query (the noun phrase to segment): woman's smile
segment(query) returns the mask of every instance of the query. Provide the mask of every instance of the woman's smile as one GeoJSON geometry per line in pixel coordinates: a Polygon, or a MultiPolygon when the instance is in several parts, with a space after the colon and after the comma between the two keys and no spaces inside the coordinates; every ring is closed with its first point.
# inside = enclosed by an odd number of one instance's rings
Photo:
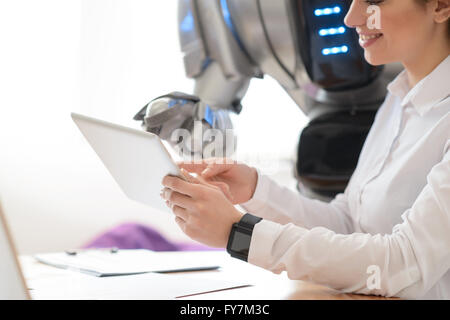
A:
{"type": "Polygon", "coordinates": [[[359,45],[365,49],[377,42],[383,35],[382,33],[367,34],[359,33],[359,45]]]}

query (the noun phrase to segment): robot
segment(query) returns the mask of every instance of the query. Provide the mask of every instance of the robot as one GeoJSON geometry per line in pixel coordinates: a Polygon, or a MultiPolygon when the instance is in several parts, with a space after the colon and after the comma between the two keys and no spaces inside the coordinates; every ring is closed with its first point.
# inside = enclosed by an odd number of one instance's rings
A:
{"type": "MultiPolygon", "coordinates": [[[[356,166],[360,151],[376,114],[386,95],[386,85],[401,71],[395,66],[371,66],[365,61],[363,49],[359,46],[357,32],[344,26],[344,18],[351,5],[350,0],[178,0],[179,37],[187,77],[196,80],[193,95],[177,92],[161,96],[146,104],[133,119],[141,121],[144,130],[157,134],[163,139],[169,141],[171,133],[178,128],[192,132],[198,129],[195,124],[200,122],[202,129],[208,128],[224,132],[232,129],[230,113],[239,114],[242,109],[241,102],[246,93],[252,78],[263,78],[266,74],[275,79],[308,117],[310,121],[302,131],[299,140],[295,172],[300,192],[310,197],[331,200],[336,194],[343,192],[356,166]]],[[[180,139],[170,142],[174,147],[181,145],[190,152],[205,157],[204,151],[212,142],[211,137],[200,137],[196,139],[180,139]]],[[[276,105],[273,112],[284,112],[276,105]]]]}

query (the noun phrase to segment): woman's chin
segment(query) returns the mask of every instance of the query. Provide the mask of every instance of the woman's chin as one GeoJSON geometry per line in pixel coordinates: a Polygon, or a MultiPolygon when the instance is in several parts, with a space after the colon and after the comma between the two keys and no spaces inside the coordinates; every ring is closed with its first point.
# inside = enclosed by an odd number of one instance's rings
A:
{"type": "Polygon", "coordinates": [[[380,55],[375,53],[368,50],[365,50],[364,56],[365,54],[365,60],[370,64],[374,66],[384,65],[385,64],[389,63],[389,61],[380,55]]]}

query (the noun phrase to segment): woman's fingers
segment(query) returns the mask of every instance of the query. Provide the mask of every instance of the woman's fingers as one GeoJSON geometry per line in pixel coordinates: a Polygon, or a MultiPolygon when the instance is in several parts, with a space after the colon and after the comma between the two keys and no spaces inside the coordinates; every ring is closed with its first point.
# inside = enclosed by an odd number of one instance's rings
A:
{"type": "Polygon", "coordinates": [[[231,163],[225,163],[223,161],[219,163],[211,163],[201,172],[201,176],[206,179],[208,179],[215,176],[225,172],[232,168],[233,164],[231,163]]]}
{"type": "Polygon", "coordinates": [[[164,188],[161,193],[161,197],[170,203],[170,204],[178,206],[186,209],[190,209],[194,208],[194,200],[190,197],[184,194],[175,191],[169,188],[164,188]]]}
{"type": "Polygon", "coordinates": [[[175,222],[177,223],[181,230],[185,232],[186,226],[186,221],[181,218],[178,216],[175,217],[175,222]]]}
{"type": "Polygon", "coordinates": [[[165,176],[163,179],[162,183],[164,187],[171,189],[179,193],[190,196],[191,197],[195,197],[198,193],[198,186],[197,184],[185,181],[177,177],[171,176],[165,176]]]}
{"type": "Polygon", "coordinates": [[[201,162],[203,163],[196,164],[198,163],[188,162],[177,162],[177,164],[181,169],[185,169],[186,171],[199,174],[206,168],[208,164],[204,161],[201,162]]]}
{"type": "Polygon", "coordinates": [[[231,202],[234,203],[234,197],[231,192],[230,188],[228,184],[224,182],[218,181],[213,177],[208,180],[207,180],[201,176],[195,177],[186,172],[184,169],[181,169],[182,173],[189,176],[189,178],[188,178],[190,182],[199,184],[211,187],[212,186],[220,189],[231,202]]]}
{"type": "Polygon", "coordinates": [[[201,176],[195,177],[184,171],[184,169],[181,169],[182,171],[185,175],[189,175],[189,180],[190,182],[199,184],[211,187],[211,186],[219,188],[225,195],[229,200],[233,202],[233,197],[229,188],[228,184],[224,183],[225,182],[216,181],[213,179],[211,179],[207,181],[201,176]]]}
{"type": "Polygon", "coordinates": [[[229,185],[223,182],[214,181],[210,181],[209,183],[219,188],[231,202],[234,202],[234,198],[230,190],[230,189],[229,185]]]}
{"type": "Polygon", "coordinates": [[[180,170],[182,174],[186,179],[188,182],[193,183],[199,183],[198,179],[193,175],[186,170],[187,169],[181,168],[180,170]]]}
{"type": "Polygon", "coordinates": [[[206,178],[210,178],[227,170],[231,167],[231,165],[235,164],[235,161],[225,158],[209,158],[202,161],[198,163],[194,162],[177,162],[177,164],[180,168],[184,169],[189,172],[200,174],[206,178]]]}
{"type": "Polygon", "coordinates": [[[171,208],[172,211],[177,217],[181,218],[185,223],[188,219],[189,217],[189,215],[188,211],[184,208],[180,207],[176,205],[171,206],[171,208]]]}

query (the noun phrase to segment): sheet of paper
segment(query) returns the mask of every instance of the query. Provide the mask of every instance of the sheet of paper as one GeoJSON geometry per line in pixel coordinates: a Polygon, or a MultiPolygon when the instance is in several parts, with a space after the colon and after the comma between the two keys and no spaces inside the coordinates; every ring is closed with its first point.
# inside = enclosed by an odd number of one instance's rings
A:
{"type": "MultiPolygon", "coordinates": [[[[205,255],[204,252],[176,252],[157,252],[141,249],[136,250],[119,250],[113,254],[110,250],[93,250],[79,251],[74,255],[70,255],[66,253],[54,253],[38,254],[34,256],[40,262],[53,266],[66,269],[75,270],[97,276],[106,276],[135,274],[147,272],[166,272],[183,271],[211,269],[220,267],[221,259],[213,259],[214,255],[209,254],[205,255]]],[[[215,256],[220,257],[220,255],[215,256]]]]}

